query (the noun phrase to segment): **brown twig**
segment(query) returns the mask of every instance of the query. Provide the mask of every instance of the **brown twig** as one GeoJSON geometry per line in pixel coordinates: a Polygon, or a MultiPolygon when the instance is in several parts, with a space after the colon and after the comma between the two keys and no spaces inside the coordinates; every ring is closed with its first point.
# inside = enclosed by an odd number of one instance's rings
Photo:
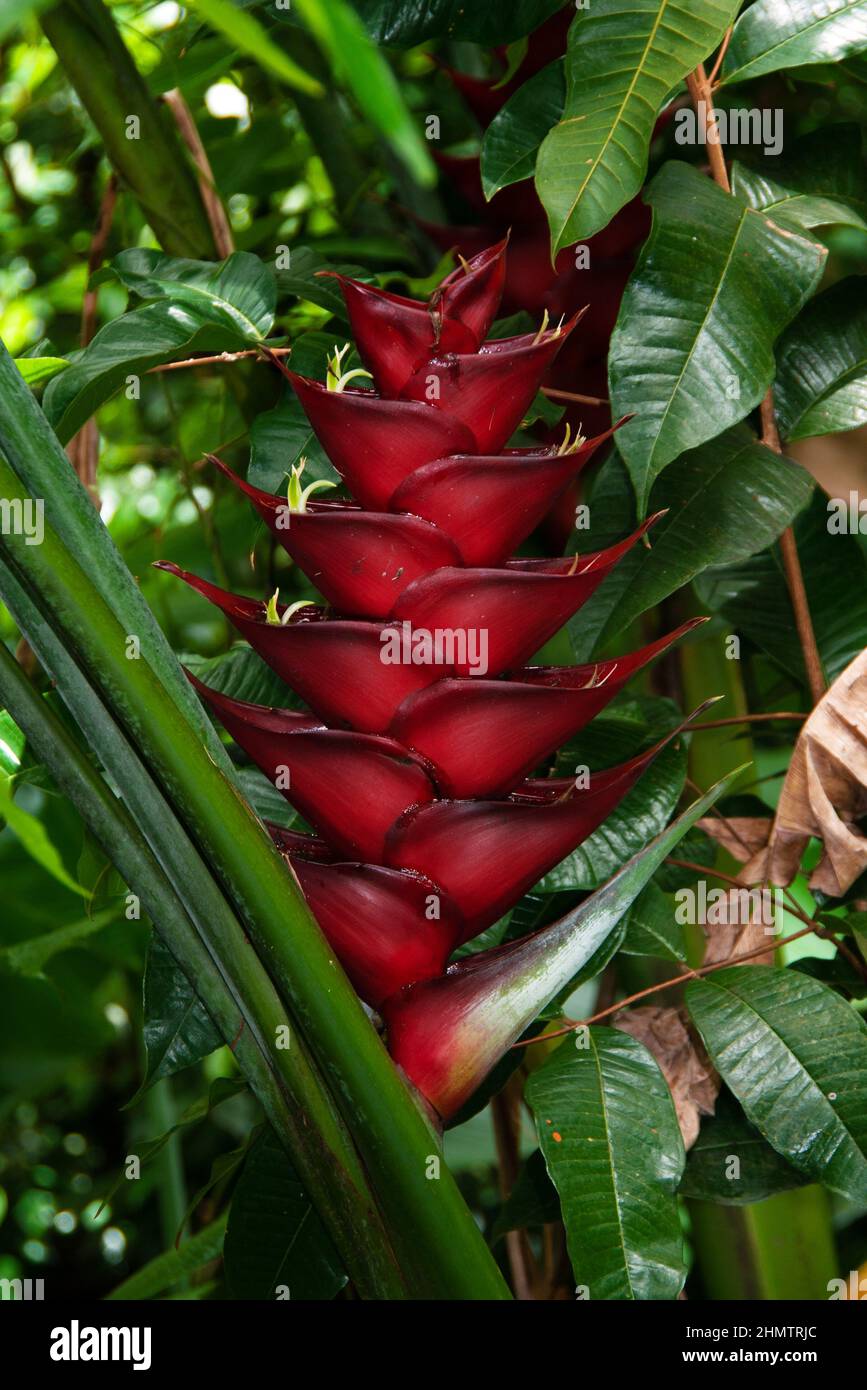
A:
{"type": "Polygon", "coordinates": [[[805,721],[809,716],[804,712],[773,712],[769,713],[750,714],[711,721],[707,721],[691,726],[691,732],[697,732],[706,729],[715,729],[746,724],[781,720],[788,721],[805,721]]]}
{"type": "Polygon", "coordinates": [[[225,209],[216,188],[210,163],[192,114],[180,90],[176,88],[164,94],[164,99],[172,113],[182,139],[190,152],[195,166],[200,193],[211,230],[218,258],[225,259],[235,250],[232,231],[225,209]]]}
{"type": "MultiPolygon", "coordinates": [[[[90,285],[90,279],[101,265],[110,233],[117,199],[118,180],[113,172],[107,182],[101,202],[96,226],[90,243],[87,268],[88,284],[83,298],[79,339],[81,347],[86,348],[93,338],[96,331],[98,300],[98,290],[90,285]]],[[[97,484],[99,437],[96,420],[92,415],[69,442],[66,449],[67,455],[80,480],[87,489],[95,508],[100,506],[97,484]]]]}
{"type": "MultiPolygon", "coordinates": [[[[157,365],[148,370],[148,374],[155,374],[216,364],[227,364],[236,362],[244,359],[255,358],[261,361],[267,360],[263,357],[261,348],[255,348],[234,352],[225,352],[157,365]]],[[[291,355],[292,347],[268,348],[268,354],[276,358],[291,355]]]]}
{"type": "MultiPolygon", "coordinates": [[[[796,542],[790,527],[779,538],[786,580],[795,615],[795,620],[809,686],[814,706],[825,693],[826,685],[812,623],[796,542]]],[[[731,188],[714,108],[712,87],[702,63],[687,77],[687,85],[698,116],[702,115],[701,102],[704,106],[705,132],[711,175],[719,187],[730,194],[731,188]]],[[[775,417],[773,393],[770,387],[761,407],[762,442],[775,453],[783,454],[775,417]]],[[[724,55],[728,41],[724,41],[718,64],[724,55]]]]}
{"type": "MultiPolygon", "coordinates": [[[[520,1164],[520,1143],[522,1086],[517,1089],[514,1084],[509,1083],[492,1099],[491,1110],[498,1164],[499,1185],[501,1198],[505,1201],[514,1187],[520,1164]]],[[[533,1288],[538,1272],[524,1230],[514,1230],[506,1233],[505,1240],[515,1295],[519,1301],[532,1301],[533,1288]]]]}
{"type": "Polygon", "coordinates": [[[604,406],[609,404],[608,398],[585,395],[555,388],[542,386],[541,390],[542,394],[551,399],[594,406],[604,406]]]}
{"type": "Polygon", "coordinates": [[[712,89],[720,70],[731,40],[734,26],[732,24],[727,30],[708,78],[708,84],[712,89]]]}
{"type": "MultiPolygon", "coordinates": [[[[792,605],[810,691],[814,705],[819,703],[826,691],[826,683],[812,621],[796,542],[792,528],[788,527],[780,536],[780,548],[787,585],[792,605]]],[[[776,421],[773,394],[770,388],[761,406],[762,443],[779,455],[783,453],[776,421]]]]}

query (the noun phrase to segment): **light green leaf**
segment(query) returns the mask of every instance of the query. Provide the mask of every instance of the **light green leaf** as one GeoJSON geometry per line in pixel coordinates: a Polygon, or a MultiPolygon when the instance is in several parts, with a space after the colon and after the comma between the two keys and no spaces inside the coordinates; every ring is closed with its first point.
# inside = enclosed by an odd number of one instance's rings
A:
{"type": "Polygon", "coordinates": [[[50,357],[15,358],[15,364],[25,381],[31,388],[45,384],[69,366],[68,360],[64,358],[50,357]]]}
{"type": "Polygon", "coordinates": [[[230,0],[191,0],[192,6],[208,25],[229,40],[233,46],[255,60],[261,67],[275,75],[292,88],[317,97],[324,96],[325,92],[321,83],[305,71],[278,46],[250,11],[238,7],[230,0]]]}
{"type": "Polygon", "coordinates": [[[650,143],[657,114],[677,83],[718,45],[738,8],[739,0],[595,0],[586,12],[579,11],[570,31],[565,67],[567,87],[563,117],[542,143],[536,167],[536,186],[550,223],[553,253],[602,229],[619,209],[640,191],[646,173],[650,143]]]}
{"type": "Polygon", "coordinates": [[[73,949],[118,919],[117,908],[112,908],[64,925],[43,934],[0,948],[0,972],[34,977],[43,974],[45,965],[56,955],[64,951],[73,949]]]}
{"type": "Polygon", "coordinates": [[[219,1218],[175,1248],[169,1249],[150,1261],[107,1295],[108,1300],[120,1301],[152,1299],[219,1257],[222,1250],[228,1214],[222,1214],[219,1218]]]}
{"type": "Polygon", "coordinates": [[[12,789],[9,781],[0,779],[0,817],[15,834],[28,854],[53,878],[78,896],[88,896],[87,891],[71,877],[64,866],[60,854],[50,838],[42,822],[36,817],[17,806],[13,798],[12,789]]]}
{"type": "Polygon", "coordinates": [[[437,171],[423,139],[404,101],[400,86],[389,64],[372,41],[358,13],[344,0],[294,0],[297,10],[323,50],[328,56],[335,74],[351,90],[368,121],[384,135],[419,183],[430,187],[437,181],[437,171]]]}
{"type": "Polygon", "coordinates": [[[867,420],[867,279],[859,275],[842,280],[811,301],[783,334],[777,346],[777,374],[774,399],[782,437],[795,440],[853,429],[867,420]]]}
{"type": "Polygon", "coordinates": [[[625,292],[610,346],[609,372],[614,417],[631,413],[637,416],[618,432],[617,442],[633,482],[642,515],[655,477],[684,450],[698,446],[744,418],[763,398],[774,376],[773,343],[781,331],[802,307],[820,279],[827,249],[730,197],[699,172],[679,162],[667,163],[651,184],[647,198],[654,210],[653,228],[625,292]]]}
{"type": "Polygon", "coordinates": [[[675,1299],[683,1286],[686,1270],[676,1196],[684,1165],[684,1149],[671,1095],[655,1060],[640,1042],[614,1029],[593,1026],[585,1034],[590,1046],[578,1047],[570,1037],[527,1082],[526,1095],[533,1114],[549,1174],[559,1194],[575,1280],[591,1300],[675,1299]]]}
{"type": "Polygon", "coordinates": [[[723,84],[739,82],[771,72],[811,64],[836,61],[867,48],[867,0],[758,0],[738,19],[723,65],[721,80],[723,84]]]}
{"type": "Polygon", "coordinates": [[[867,1027],[852,1007],[831,990],[803,973],[762,966],[742,966],[719,971],[689,985],[686,994],[687,1006],[714,1063],[749,1119],[779,1153],[804,1174],[857,1203],[867,1203],[867,1027]]]}
{"type": "Polygon", "coordinates": [[[560,120],[565,100],[565,80],[563,60],[557,60],[541,70],[518,88],[487,128],[481,146],[481,175],[485,198],[490,199],[502,188],[532,176],[539,147],[549,131],[560,120]]]}

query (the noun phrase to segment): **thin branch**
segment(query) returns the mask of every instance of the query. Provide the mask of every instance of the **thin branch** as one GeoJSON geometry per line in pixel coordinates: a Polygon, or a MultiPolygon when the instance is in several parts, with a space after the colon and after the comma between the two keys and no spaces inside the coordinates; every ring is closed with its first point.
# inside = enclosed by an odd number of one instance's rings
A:
{"type": "MultiPolygon", "coordinates": [[[[819,703],[826,691],[826,683],[812,622],[802,569],[793,530],[789,526],[780,537],[780,548],[786,580],[792,605],[810,691],[814,705],[819,703]]],[[[775,453],[782,454],[782,447],[776,422],[773,394],[770,388],[761,406],[762,442],[775,453]]]]}
{"type": "Polygon", "coordinates": [[[711,88],[714,86],[730,43],[734,26],[732,25],[727,29],[712,69],[708,78],[708,83],[711,88]]]}
{"type": "Polygon", "coordinates": [[[542,394],[551,399],[594,406],[604,406],[609,404],[608,398],[585,395],[559,389],[560,388],[541,387],[542,394]]]}
{"type": "Polygon", "coordinates": [[[687,77],[687,86],[698,116],[704,116],[706,145],[711,173],[716,183],[729,194],[731,189],[720,138],[710,82],[706,74],[704,65],[700,63],[692,74],[687,77]]]}
{"type": "MultiPolygon", "coordinates": [[[[257,348],[234,352],[226,352],[158,365],[148,370],[148,375],[216,364],[229,364],[245,359],[254,358],[263,362],[262,349],[257,348]]],[[[292,350],[290,346],[280,348],[268,348],[268,352],[274,359],[290,355],[292,350]]]]}
{"type": "MultiPolygon", "coordinates": [[[[500,1194],[504,1202],[509,1196],[517,1179],[520,1162],[521,1092],[509,1084],[491,1100],[491,1110],[497,1156],[500,1194]]],[[[514,1230],[506,1233],[505,1240],[515,1295],[519,1301],[532,1301],[534,1283],[539,1274],[524,1230],[514,1230]]]]}
{"type": "Polygon", "coordinates": [[[164,94],[164,100],[171,111],[182,139],[192,157],[196,170],[200,193],[212,233],[218,258],[225,260],[235,249],[232,231],[225,209],[216,188],[210,163],[192,114],[180,90],[176,88],[164,94]]]}
{"type": "Polygon", "coordinates": [[[696,732],[706,729],[715,729],[746,724],[781,720],[786,721],[804,721],[810,716],[802,712],[773,712],[769,713],[750,714],[710,721],[706,721],[691,726],[690,732],[696,732]]]}

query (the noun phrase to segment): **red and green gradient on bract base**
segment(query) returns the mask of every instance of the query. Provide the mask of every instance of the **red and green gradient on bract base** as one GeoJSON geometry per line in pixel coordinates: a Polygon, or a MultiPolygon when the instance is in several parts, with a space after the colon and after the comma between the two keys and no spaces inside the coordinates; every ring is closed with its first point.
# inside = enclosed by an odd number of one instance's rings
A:
{"type": "Polygon", "coordinates": [[[515,969],[515,952],[486,951],[448,967],[453,952],[507,912],[535,882],[588,837],[624,797],[663,745],[592,778],[582,790],[570,780],[529,775],[602,709],[633,675],[681,636],[692,623],[630,655],[579,667],[525,664],[586,600],[654,520],[607,550],[577,558],[510,558],[608,435],[534,449],[505,448],[578,319],[523,336],[485,341],[502,294],[507,247],[501,242],[448,275],[426,305],[345,278],[340,281],[358,350],[376,389],[360,389],[334,377],[328,385],[287,372],[314,430],[355,501],[314,498],[295,476],[284,499],[253,488],[221,464],[326,602],[290,608],[233,594],[164,563],[223,611],[241,635],[307,704],[310,713],[261,707],[229,698],[191,678],[204,701],[256,764],[279,786],[316,835],[274,830],[314,913],[360,996],[383,1016],[393,1057],[444,1120],[458,1109],[516,1033],[502,1016],[486,1053],[476,1035],[470,1062],[457,1040],[484,997],[497,995],[506,1016],[502,972],[515,969]]]}

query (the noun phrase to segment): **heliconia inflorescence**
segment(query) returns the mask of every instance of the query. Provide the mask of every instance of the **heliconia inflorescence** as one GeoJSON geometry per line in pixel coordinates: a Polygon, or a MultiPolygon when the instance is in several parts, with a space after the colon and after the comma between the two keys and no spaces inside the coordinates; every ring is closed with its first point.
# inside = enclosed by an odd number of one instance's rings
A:
{"type": "MultiPolygon", "coordinates": [[[[574,780],[530,775],[604,707],[629,679],[694,625],[690,624],[632,654],[586,666],[533,666],[525,663],[566,623],[654,521],[601,553],[553,559],[511,557],[607,436],[530,449],[506,448],[550,366],[581,317],[519,337],[485,341],[503,293],[506,242],[479,254],[446,278],[426,305],[338,276],[358,351],[375,389],[358,386],[335,358],[325,384],[285,370],[324,449],[356,501],[316,497],[295,468],[285,499],[253,488],[220,463],[327,603],[290,606],[238,596],[163,563],[221,609],[238,631],[308,706],[309,712],[266,708],[229,698],[190,676],[201,697],[244,751],[282,790],[316,835],[273,830],[315,916],[362,999],[384,1018],[393,1057],[444,1120],[455,1112],[528,1020],[515,1007],[493,1027],[485,1049],[468,1040],[449,1051],[472,994],[472,1018],[478,1017],[475,979],[496,999],[496,959],[488,951],[484,971],[448,966],[454,951],[503,916],[527,890],[594,831],[638,780],[663,744],[576,787],[574,780]]],[[[517,958],[513,950],[503,956],[513,987],[517,958]]]]}

